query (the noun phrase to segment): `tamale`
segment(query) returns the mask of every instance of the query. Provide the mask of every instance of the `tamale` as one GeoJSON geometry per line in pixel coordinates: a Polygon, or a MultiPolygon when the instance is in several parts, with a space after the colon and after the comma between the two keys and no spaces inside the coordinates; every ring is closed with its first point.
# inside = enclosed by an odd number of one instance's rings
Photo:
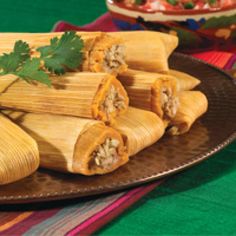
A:
{"type": "Polygon", "coordinates": [[[38,143],[40,155],[40,166],[46,168],[58,171],[87,175],[104,174],[113,171],[128,161],[128,157],[121,135],[111,127],[105,126],[103,122],[99,121],[74,117],[69,117],[56,115],[16,112],[7,110],[3,113],[7,116],[33,137],[38,143]]]}
{"type": "Polygon", "coordinates": [[[206,97],[202,92],[198,91],[182,91],[184,92],[180,92],[179,97],[180,106],[174,119],[173,118],[171,122],[169,125],[168,133],[172,135],[179,135],[188,132],[191,127],[195,121],[207,111],[208,106],[208,102],[206,97]]]}
{"type": "MultiPolygon", "coordinates": [[[[111,36],[105,33],[99,32],[77,32],[81,37],[84,42],[84,46],[83,53],[84,57],[83,62],[80,69],[82,71],[99,72],[103,72],[110,73],[115,75],[124,71],[127,69],[124,56],[125,54],[125,49],[120,38],[111,36]]],[[[37,57],[38,53],[35,48],[39,47],[49,45],[50,41],[53,37],[60,37],[63,33],[0,33],[0,53],[6,53],[12,50],[16,41],[21,40],[26,41],[32,48],[32,53],[37,57]]]]}
{"type": "Polygon", "coordinates": [[[196,86],[200,84],[200,80],[199,80],[193,76],[192,76],[189,74],[175,70],[171,70],[170,69],[169,74],[173,76],[177,79],[177,90],[180,91],[185,91],[194,89],[196,86]]]}
{"type": "Polygon", "coordinates": [[[178,106],[177,89],[177,82],[175,78],[171,76],[163,74],[145,72],[141,71],[133,70],[129,69],[129,70],[125,72],[118,76],[118,78],[121,82],[125,88],[128,94],[130,101],[130,105],[142,109],[152,111],[164,120],[168,120],[174,117],[177,111],[178,106]]]}
{"type": "Polygon", "coordinates": [[[97,119],[106,122],[111,122],[117,115],[125,112],[128,106],[128,98],[126,92],[119,81],[114,76],[104,73],[79,72],[75,73],[66,73],[66,75],[58,77],[58,76],[51,77],[52,85],[50,88],[43,84],[38,83],[30,84],[11,75],[2,76],[0,80],[0,107],[26,111],[29,112],[48,113],[66,115],[97,119]]]}
{"type": "Polygon", "coordinates": [[[168,66],[168,57],[178,45],[178,39],[176,36],[150,31],[132,31],[128,32],[127,31],[123,32],[119,32],[109,33],[113,36],[120,37],[123,41],[124,46],[125,44],[125,58],[129,68],[134,69],[147,71],[154,72],[167,72],[169,67],[168,66]]]}
{"type": "Polygon", "coordinates": [[[129,156],[132,156],[136,154],[140,151],[154,143],[162,137],[165,129],[163,121],[155,114],[151,112],[131,107],[129,107],[127,113],[117,118],[117,122],[113,124],[113,127],[119,131],[122,135],[124,140],[125,146],[127,147],[129,156]]]}
{"type": "Polygon", "coordinates": [[[0,114],[0,131],[1,135],[0,142],[0,185],[11,183],[19,180],[32,174],[38,168],[39,164],[39,154],[37,145],[35,141],[26,133],[22,129],[0,114]]]}
{"type": "Polygon", "coordinates": [[[149,31],[149,33],[154,33],[158,36],[155,37],[159,36],[161,40],[162,41],[165,48],[167,57],[169,57],[177,47],[179,42],[179,40],[177,36],[172,35],[165,33],[163,33],[155,31],[156,32],[152,31],[149,31]]]}

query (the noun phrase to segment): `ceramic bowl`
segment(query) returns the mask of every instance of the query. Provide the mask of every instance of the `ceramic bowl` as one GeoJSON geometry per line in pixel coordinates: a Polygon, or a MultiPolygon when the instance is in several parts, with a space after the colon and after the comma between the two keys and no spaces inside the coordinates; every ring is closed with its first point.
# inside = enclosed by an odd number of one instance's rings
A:
{"type": "Polygon", "coordinates": [[[236,3],[226,7],[221,8],[194,10],[159,10],[145,9],[132,5],[126,5],[123,1],[107,0],[107,6],[113,18],[115,24],[122,30],[153,30],[173,34],[179,37],[180,42],[178,50],[180,51],[189,52],[218,49],[229,50],[236,47],[236,3]]]}

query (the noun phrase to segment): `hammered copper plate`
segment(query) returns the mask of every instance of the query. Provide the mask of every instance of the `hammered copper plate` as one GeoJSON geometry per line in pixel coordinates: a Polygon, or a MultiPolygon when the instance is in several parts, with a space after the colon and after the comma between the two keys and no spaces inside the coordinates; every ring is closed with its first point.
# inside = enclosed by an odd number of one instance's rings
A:
{"type": "Polygon", "coordinates": [[[178,137],[164,137],[157,143],[143,151],[136,156],[132,158],[130,162],[113,173],[102,176],[84,177],[85,176],[64,174],[43,170],[39,170],[33,175],[21,181],[5,186],[0,187],[0,203],[24,203],[64,199],[100,194],[123,189],[158,179],[171,174],[175,173],[202,161],[233,141],[236,136],[236,87],[232,78],[222,71],[191,57],[175,53],[170,60],[170,64],[172,68],[189,73],[199,78],[202,82],[198,89],[202,91],[207,95],[209,102],[209,111],[194,125],[189,133],[178,137]]]}

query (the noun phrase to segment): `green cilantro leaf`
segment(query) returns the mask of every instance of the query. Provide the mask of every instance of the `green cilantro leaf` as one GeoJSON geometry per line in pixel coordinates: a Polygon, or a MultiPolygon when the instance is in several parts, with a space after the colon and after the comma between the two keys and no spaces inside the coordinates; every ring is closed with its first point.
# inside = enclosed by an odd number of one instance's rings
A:
{"type": "Polygon", "coordinates": [[[60,37],[62,38],[55,37],[51,39],[50,44],[51,45],[41,47],[36,50],[40,52],[41,56],[40,58],[44,61],[44,65],[49,71],[58,75],[63,74],[65,73],[66,69],[67,68],[71,69],[75,69],[79,67],[82,61],[83,53],[82,55],[82,50],[84,45],[83,40],[79,37],[81,36],[76,35],[76,32],[70,31],[72,32],[66,32],[60,37]]]}
{"type": "Polygon", "coordinates": [[[215,0],[208,0],[208,2],[211,6],[212,5],[216,4],[217,1],[215,0]]]}
{"type": "Polygon", "coordinates": [[[177,0],[167,0],[168,3],[174,6],[176,6],[178,4],[177,0]]]}
{"type": "Polygon", "coordinates": [[[83,55],[82,50],[84,45],[82,39],[74,32],[66,32],[59,38],[55,37],[50,40],[50,45],[38,48],[37,51],[39,51],[41,55],[40,58],[35,58],[31,59],[30,51],[30,47],[27,43],[20,40],[15,43],[14,48],[12,52],[7,54],[6,53],[0,56],[0,75],[13,74],[24,80],[29,83],[36,81],[43,83],[49,86],[52,85],[48,75],[45,71],[45,67],[49,72],[56,74],[64,74],[67,68],[72,69],[78,68],[81,63],[83,55]],[[40,61],[44,61],[44,70],[40,66],[40,61]]]}
{"type": "Polygon", "coordinates": [[[30,49],[28,44],[20,40],[21,41],[17,41],[14,46],[13,52],[12,52],[8,54],[3,54],[0,58],[0,74],[7,74],[16,71],[29,57],[30,59],[30,49]]]}
{"type": "Polygon", "coordinates": [[[27,43],[20,40],[19,41],[15,41],[17,42],[15,43],[13,53],[15,53],[15,55],[19,55],[18,56],[21,60],[23,62],[29,58],[30,58],[30,48],[28,44],[27,43]]]}
{"type": "Polygon", "coordinates": [[[196,5],[192,2],[188,2],[184,4],[184,8],[187,9],[193,9],[195,6],[196,5]]]}
{"type": "Polygon", "coordinates": [[[24,65],[16,72],[14,74],[18,76],[22,79],[29,83],[36,81],[43,83],[49,86],[51,86],[51,81],[49,78],[48,74],[44,71],[40,69],[40,59],[38,58],[34,58],[32,59],[28,59],[26,60],[24,65]]]}
{"type": "Polygon", "coordinates": [[[6,53],[1,56],[0,57],[0,75],[11,74],[13,74],[26,81],[29,83],[33,81],[37,81],[45,84],[49,86],[50,86],[51,82],[48,77],[47,73],[41,70],[40,67],[40,59],[33,58],[31,61],[30,56],[30,48],[28,44],[27,43],[20,40],[15,43],[13,51],[11,53],[7,54],[6,53]]]}
{"type": "Polygon", "coordinates": [[[141,5],[143,2],[143,0],[135,0],[135,4],[137,5],[141,5]]]}

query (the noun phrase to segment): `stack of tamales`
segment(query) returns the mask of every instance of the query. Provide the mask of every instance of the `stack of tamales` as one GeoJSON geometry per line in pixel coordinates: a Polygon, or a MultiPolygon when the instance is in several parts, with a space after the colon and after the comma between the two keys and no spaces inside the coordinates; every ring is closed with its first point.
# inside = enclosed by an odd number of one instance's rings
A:
{"type": "MultiPolygon", "coordinates": [[[[99,32],[76,32],[84,40],[83,61],[80,67],[75,71],[71,71],[62,76],[51,76],[52,85],[50,88],[40,83],[29,84],[13,75],[0,76],[0,105],[2,109],[0,119],[0,126],[2,137],[0,144],[0,184],[11,183],[32,174],[39,166],[57,171],[88,175],[105,174],[111,172],[128,162],[130,157],[159,140],[167,129],[170,134],[175,135],[187,132],[195,120],[207,110],[207,99],[200,91],[189,91],[199,84],[199,80],[187,74],[169,69],[168,58],[178,44],[178,39],[174,36],[153,32],[146,31],[144,32],[120,32],[107,34],[99,32]]],[[[16,40],[23,40],[29,43],[32,49],[32,54],[37,57],[36,47],[46,45],[52,37],[58,36],[62,33],[45,33],[41,34],[19,33],[1,33],[0,38],[0,53],[6,53],[12,50],[16,40]]]]}
{"type": "Polygon", "coordinates": [[[189,91],[196,87],[200,82],[199,80],[185,73],[173,70],[169,70],[168,74],[163,74],[129,69],[129,70],[118,76],[119,79],[125,88],[128,94],[131,106],[151,111],[158,115],[163,121],[170,135],[177,135],[185,133],[189,130],[196,119],[206,112],[208,105],[207,97],[201,91],[189,91]]]}

